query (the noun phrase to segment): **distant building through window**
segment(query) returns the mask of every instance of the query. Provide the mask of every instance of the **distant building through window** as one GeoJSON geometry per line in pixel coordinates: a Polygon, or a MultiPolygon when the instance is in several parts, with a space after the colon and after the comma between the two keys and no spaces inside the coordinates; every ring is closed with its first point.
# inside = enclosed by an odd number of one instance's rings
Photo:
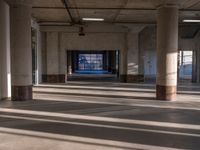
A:
{"type": "Polygon", "coordinates": [[[103,69],[103,54],[79,54],[78,59],[79,59],[78,66],[78,70],[85,71],[102,71],[103,69]]]}
{"type": "Polygon", "coordinates": [[[193,59],[192,61],[193,52],[191,51],[180,51],[179,54],[179,78],[182,79],[191,79],[192,77],[192,69],[193,59]]]}

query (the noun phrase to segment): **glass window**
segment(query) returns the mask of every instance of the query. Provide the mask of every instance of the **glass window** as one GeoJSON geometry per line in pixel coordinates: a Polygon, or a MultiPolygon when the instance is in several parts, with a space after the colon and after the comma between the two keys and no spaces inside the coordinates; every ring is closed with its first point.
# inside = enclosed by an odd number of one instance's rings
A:
{"type": "Polygon", "coordinates": [[[78,57],[78,70],[85,70],[92,71],[103,70],[103,54],[79,54],[78,57]]]}

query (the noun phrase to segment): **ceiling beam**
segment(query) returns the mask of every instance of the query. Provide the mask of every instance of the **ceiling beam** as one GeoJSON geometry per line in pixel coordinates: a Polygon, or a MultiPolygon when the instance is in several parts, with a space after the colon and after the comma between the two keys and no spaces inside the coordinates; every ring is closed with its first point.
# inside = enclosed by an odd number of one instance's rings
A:
{"type": "MultiPolygon", "coordinates": [[[[57,25],[62,26],[66,26],[66,24],[70,26],[71,26],[70,22],[60,21],[38,21],[38,25],[39,24],[46,26],[49,26],[49,24],[52,26],[57,25]]],[[[107,21],[103,23],[114,24],[137,24],[152,25],[156,25],[156,22],[141,22],[133,21],[129,21],[123,22],[125,21],[121,21],[111,22],[107,21]]],[[[200,23],[187,23],[179,22],[179,25],[182,26],[192,26],[190,25],[194,26],[198,26],[199,28],[200,23]]]]}
{"type": "Polygon", "coordinates": [[[190,8],[195,7],[195,6],[200,4],[200,1],[194,3],[187,8],[190,8]]]}
{"type": "MultiPolygon", "coordinates": [[[[74,9],[74,10],[76,13],[78,17],[78,22],[81,22],[81,16],[79,12],[79,9],[74,9]]],[[[72,0],[74,1],[71,1],[71,4],[75,7],[73,8],[77,8],[77,5],[76,0],[72,0]]]]}
{"type": "Polygon", "coordinates": [[[126,6],[128,2],[128,0],[122,0],[120,9],[117,9],[117,11],[113,18],[112,22],[115,22],[120,14],[121,10],[126,7],[126,6]]]}
{"type": "MultiPolygon", "coordinates": [[[[156,9],[152,8],[125,8],[111,7],[113,8],[109,7],[111,8],[105,7],[68,7],[69,10],[77,10],[75,9],[80,10],[125,10],[129,11],[127,10],[138,11],[156,11],[156,9]]],[[[65,7],[47,7],[46,7],[35,6],[31,8],[35,9],[65,9],[65,7]]],[[[200,8],[199,10],[197,9],[179,9],[179,11],[187,11],[185,12],[190,11],[195,11],[200,12],[200,8]]]]}
{"type": "Polygon", "coordinates": [[[75,22],[74,18],[73,18],[68,5],[67,0],[62,0],[64,4],[65,8],[66,9],[71,20],[71,23],[74,24],[75,22]]]}

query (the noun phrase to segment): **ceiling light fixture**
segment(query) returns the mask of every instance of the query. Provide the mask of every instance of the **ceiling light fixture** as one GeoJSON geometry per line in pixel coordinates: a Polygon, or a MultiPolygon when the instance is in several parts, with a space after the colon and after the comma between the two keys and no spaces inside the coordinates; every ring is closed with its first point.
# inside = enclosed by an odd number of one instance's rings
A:
{"type": "Polygon", "coordinates": [[[79,36],[85,36],[84,28],[82,27],[80,27],[79,30],[79,36]]]}
{"type": "Polygon", "coordinates": [[[200,20],[183,20],[183,22],[194,23],[199,23],[200,21],[200,20]]]}
{"type": "Polygon", "coordinates": [[[83,21],[104,21],[104,19],[102,18],[82,18],[83,21]]]}

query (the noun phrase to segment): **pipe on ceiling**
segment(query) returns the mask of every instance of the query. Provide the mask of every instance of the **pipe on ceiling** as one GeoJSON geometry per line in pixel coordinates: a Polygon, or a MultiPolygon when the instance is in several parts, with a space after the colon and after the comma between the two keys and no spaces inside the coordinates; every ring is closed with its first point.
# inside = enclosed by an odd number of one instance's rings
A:
{"type": "Polygon", "coordinates": [[[67,0],[62,0],[63,4],[64,2],[65,8],[67,11],[70,18],[72,24],[76,23],[75,22],[75,21],[70,11],[69,7],[67,3],[67,0]]]}

